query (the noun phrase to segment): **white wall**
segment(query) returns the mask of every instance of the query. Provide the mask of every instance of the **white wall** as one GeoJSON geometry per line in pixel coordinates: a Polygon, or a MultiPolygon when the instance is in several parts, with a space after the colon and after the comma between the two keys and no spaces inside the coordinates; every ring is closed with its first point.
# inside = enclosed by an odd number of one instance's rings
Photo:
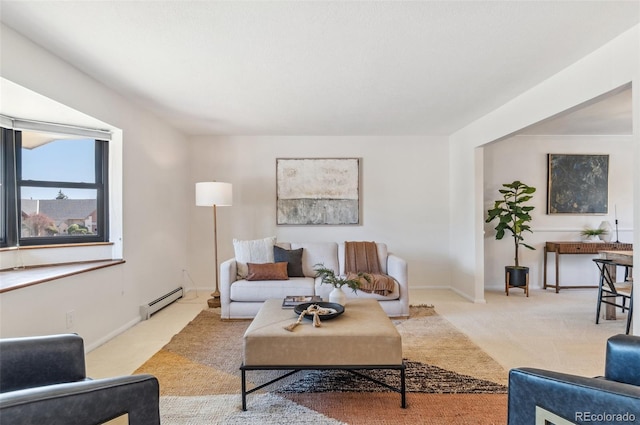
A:
{"type": "Polygon", "coordinates": [[[73,331],[83,336],[88,349],[93,348],[139,320],[139,306],[181,285],[187,262],[187,232],[192,194],[184,188],[189,187],[187,168],[188,157],[185,138],[156,118],[66,63],[50,54],[3,25],[1,29],[1,69],[3,78],[122,130],[122,193],[114,193],[115,198],[121,198],[123,230],[121,234],[125,264],[0,294],[0,335],[4,337],[73,331]],[[76,311],[76,324],[71,330],[66,328],[67,311],[76,311]]]}
{"type": "MultiPolygon", "coordinates": [[[[448,230],[448,150],[446,137],[332,137],[310,136],[266,136],[262,137],[204,137],[191,139],[192,183],[208,180],[226,181],[233,184],[234,206],[218,208],[219,261],[233,257],[232,239],[253,239],[275,235],[280,241],[321,241],[372,240],[386,243],[390,250],[409,261],[409,286],[416,287],[449,285],[448,230]],[[276,158],[354,157],[361,158],[361,202],[362,224],[355,226],[276,226],[276,158]]],[[[208,209],[194,206],[189,253],[189,271],[197,286],[213,285],[214,273],[212,261],[213,252],[212,212],[208,209]]]]}
{"type": "MultiPolygon", "coordinates": [[[[543,277],[543,248],[546,241],[581,241],[580,231],[585,227],[597,228],[604,219],[614,225],[614,206],[617,206],[619,225],[619,241],[632,243],[633,235],[633,136],[515,136],[484,147],[484,211],[488,210],[499,197],[498,189],[502,189],[502,184],[520,180],[537,189],[530,204],[534,207],[531,225],[534,234],[524,233],[525,242],[535,247],[535,252],[522,247],[520,251],[522,265],[530,267],[530,287],[542,287],[543,277]],[[609,154],[609,215],[546,215],[547,153],[578,154],[609,154]]],[[[506,237],[500,241],[495,240],[495,222],[485,225],[484,251],[485,271],[485,288],[504,288],[504,266],[513,264],[514,249],[512,239],[506,237]]],[[[561,285],[595,285],[598,278],[597,268],[590,261],[593,256],[562,256],[561,285]]],[[[549,254],[548,263],[549,282],[554,283],[554,256],[549,254]]]]}
{"type": "MultiPolygon", "coordinates": [[[[634,181],[640,181],[640,117],[640,26],[636,26],[564,70],[489,114],[450,136],[451,161],[463,162],[464,167],[451,167],[451,188],[450,207],[451,223],[457,223],[451,234],[451,247],[457,250],[451,254],[464,267],[452,269],[452,285],[473,299],[482,299],[484,290],[484,273],[482,266],[473,268],[476,264],[484,264],[482,245],[484,226],[482,218],[484,213],[483,196],[479,196],[476,190],[478,178],[485,174],[480,146],[513,134],[521,129],[632,82],[634,133],[633,137],[634,181]],[[470,198],[476,200],[474,205],[468,206],[470,198]]],[[[640,192],[635,184],[633,206],[634,211],[633,228],[640,226],[640,192]]],[[[640,327],[640,314],[634,318],[634,332],[638,334],[640,327]]],[[[634,245],[640,246],[640,232],[634,232],[634,245]]],[[[634,262],[640,263],[640,250],[635,250],[634,262]]],[[[635,293],[636,304],[640,303],[640,290],[635,293]]]]}

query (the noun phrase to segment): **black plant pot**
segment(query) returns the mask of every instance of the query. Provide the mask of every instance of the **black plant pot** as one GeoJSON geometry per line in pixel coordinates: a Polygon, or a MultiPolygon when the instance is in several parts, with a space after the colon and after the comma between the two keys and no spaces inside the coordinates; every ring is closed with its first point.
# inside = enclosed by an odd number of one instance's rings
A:
{"type": "Polygon", "coordinates": [[[526,286],[527,282],[527,277],[529,273],[529,268],[525,267],[505,266],[505,280],[508,286],[515,287],[526,286]]]}

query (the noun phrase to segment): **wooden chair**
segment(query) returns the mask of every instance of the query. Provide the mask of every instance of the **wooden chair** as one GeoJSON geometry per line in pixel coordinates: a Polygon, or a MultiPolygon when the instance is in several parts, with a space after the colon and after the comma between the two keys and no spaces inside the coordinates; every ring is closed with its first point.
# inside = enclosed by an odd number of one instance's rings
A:
{"type": "Polygon", "coordinates": [[[599,259],[593,259],[600,271],[600,276],[598,288],[598,295],[596,319],[596,324],[599,323],[601,307],[602,303],[620,308],[623,312],[627,311],[626,334],[629,334],[633,310],[633,282],[627,282],[632,266],[627,264],[621,264],[611,260],[599,259]],[[610,270],[618,266],[625,267],[625,280],[621,282],[616,282],[610,270]]]}

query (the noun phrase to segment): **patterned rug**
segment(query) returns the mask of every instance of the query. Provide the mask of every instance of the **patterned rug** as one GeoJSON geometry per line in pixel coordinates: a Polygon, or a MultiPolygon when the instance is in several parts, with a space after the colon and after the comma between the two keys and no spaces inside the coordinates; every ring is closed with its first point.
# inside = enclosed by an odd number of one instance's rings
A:
{"type": "MultiPolygon", "coordinates": [[[[221,321],[218,309],[204,310],[165,346],[135,372],[154,374],[160,380],[162,425],[231,424],[442,424],[505,424],[506,420],[507,371],[427,305],[412,307],[409,319],[393,320],[403,339],[403,355],[406,359],[407,409],[401,409],[399,394],[345,371],[303,371],[247,396],[247,411],[241,411],[239,366],[242,358],[242,336],[251,321],[221,321]]],[[[399,377],[398,371],[364,371],[375,379],[397,386],[399,377]]],[[[252,387],[280,375],[283,371],[261,371],[248,374],[252,387]]]]}
{"type": "MultiPolygon", "coordinates": [[[[482,394],[506,393],[506,387],[500,384],[455,373],[441,368],[412,361],[405,360],[405,383],[407,392],[447,394],[456,393],[482,394]]],[[[384,392],[389,391],[382,386],[373,384],[368,380],[345,371],[338,370],[320,371],[315,370],[306,372],[293,382],[273,390],[276,393],[352,392],[384,392]]],[[[400,387],[400,379],[398,371],[386,370],[374,370],[363,372],[372,378],[386,383],[396,388],[400,387]]]]}

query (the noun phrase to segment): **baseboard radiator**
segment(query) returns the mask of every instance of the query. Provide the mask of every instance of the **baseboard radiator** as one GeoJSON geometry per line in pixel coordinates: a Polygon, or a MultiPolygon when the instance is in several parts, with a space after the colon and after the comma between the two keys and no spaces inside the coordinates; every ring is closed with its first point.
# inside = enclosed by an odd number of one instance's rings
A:
{"type": "Polygon", "coordinates": [[[142,320],[147,320],[155,313],[169,305],[179,299],[183,297],[184,294],[183,287],[179,287],[154,300],[147,304],[140,305],[140,312],[142,320]]]}

